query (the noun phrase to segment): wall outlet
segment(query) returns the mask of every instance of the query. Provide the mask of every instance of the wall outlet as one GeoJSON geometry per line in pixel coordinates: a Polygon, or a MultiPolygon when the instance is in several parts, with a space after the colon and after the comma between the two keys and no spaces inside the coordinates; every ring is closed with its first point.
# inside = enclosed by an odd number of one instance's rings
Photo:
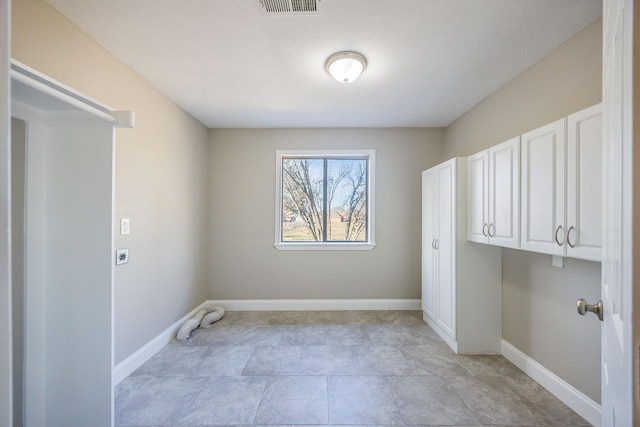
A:
{"type": "Polygon", "coordinates": [[[116,265],[120,265],[128,263],[129,259],[128,254],[128,249],[121,249],[116,251],[116,265]]]}

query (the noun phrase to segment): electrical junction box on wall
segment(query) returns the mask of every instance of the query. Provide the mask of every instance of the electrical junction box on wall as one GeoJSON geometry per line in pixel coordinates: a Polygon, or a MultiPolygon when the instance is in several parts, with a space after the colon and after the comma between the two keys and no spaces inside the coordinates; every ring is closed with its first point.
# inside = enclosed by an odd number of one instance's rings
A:
{"type": "Polygon", "coordinates": [[[128,255],[128,249],[121,249],[116,251],[116,265],[120,265],[128,263],[129,260],[128,255]]]}

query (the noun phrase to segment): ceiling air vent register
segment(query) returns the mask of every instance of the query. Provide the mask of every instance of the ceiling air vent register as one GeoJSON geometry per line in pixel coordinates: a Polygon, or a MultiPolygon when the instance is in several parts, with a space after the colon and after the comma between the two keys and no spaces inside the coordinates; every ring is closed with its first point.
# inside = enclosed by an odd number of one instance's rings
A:
{"type": "Polygon", "coordinates": [[[313,15],[318,13],[317,4],[320,0],[259,0],[263,14],[268,15],[313,15]]]}

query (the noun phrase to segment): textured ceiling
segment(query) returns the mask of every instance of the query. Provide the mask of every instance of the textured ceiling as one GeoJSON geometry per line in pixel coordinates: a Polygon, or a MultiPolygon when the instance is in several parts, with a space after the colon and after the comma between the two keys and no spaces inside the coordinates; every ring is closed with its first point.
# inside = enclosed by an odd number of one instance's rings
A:
{"type": "Polygon", "coordinates": [[[314,16],[266,16],[256,0],[46,0],[101,44],[145,77],[159,89],[208,127],[445,127],[508,81],[512,79],[601,15],[602,0],[318,0],[319,13],[314,16]],[[338,83],[325,72],[324,63],[328,56],[341,50],[355,50],[366,56],[369,67],[358,80],[348,85],[338,83]]]}

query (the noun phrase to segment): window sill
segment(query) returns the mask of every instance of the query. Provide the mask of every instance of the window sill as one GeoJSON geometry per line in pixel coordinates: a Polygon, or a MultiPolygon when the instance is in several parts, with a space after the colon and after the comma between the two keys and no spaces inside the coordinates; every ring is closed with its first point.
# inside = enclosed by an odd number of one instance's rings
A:
{"type": "Polygon", "coordinates": [[[273,245],[278,250],[298,250],[302,251],[306,250],[313,251],[331,251],[338,250],[336,251],[345,250],[358,251],[371,250],[375,248],[375,243],[304,243],[306,242],[284,243],[280,242],[273,245]]]}

